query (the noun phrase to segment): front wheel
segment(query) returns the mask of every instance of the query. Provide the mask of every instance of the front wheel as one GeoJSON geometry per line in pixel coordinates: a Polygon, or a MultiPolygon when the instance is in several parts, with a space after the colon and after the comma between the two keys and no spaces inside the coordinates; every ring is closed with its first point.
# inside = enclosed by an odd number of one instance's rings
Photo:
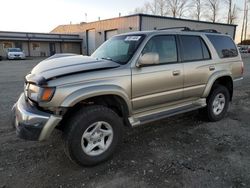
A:
{"type": "Polygon", "coordinates": [[[208,120],[212,122],[218,121],[224,118],[224,117],[227,112],[229,106],[230,96],[229,92],[227,88],[221,85],[216,85],[212,91],[211,92],[207,99],[207,107],[203,110],[203,114],[206,115],[208,120]]]}
{"type": "Polygon", "coordinates": [[[108,159],[113,153],[122,138],[122,133],[123,125],[120,117],[113,111],[107,107],[94,105],[82,108],[67,122],[67,128],[64,130],[65,134],[65,146],[66,152],[71,159],[81,165],[88,166],[95,165],[108,159]]]}

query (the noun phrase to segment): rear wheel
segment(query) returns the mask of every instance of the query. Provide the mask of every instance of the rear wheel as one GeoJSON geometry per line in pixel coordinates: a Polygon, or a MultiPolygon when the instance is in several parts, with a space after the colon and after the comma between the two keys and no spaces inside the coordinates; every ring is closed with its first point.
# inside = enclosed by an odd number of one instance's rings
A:
{"type": "Polygon", "coordinates": [[[207,119],[212,122],[218,121],[224,118],[224,117],[227,112],[229,106],[230,96],[228,89],[224,86],[220,85],[217,85],[213,87],[213,89],[207,99],[207,107],[201,111],[205,116],[206,114],[207,119]]]}
{"type": "Polygon", "coordinates": [[[81,165],[90,166],[95,165],[108,159],[113,153],[122,138],[122,133],[123,125],[121,119],[117,114],[107,107],[94,105],[94,106],[85,107],[79,110],[67,123],[67,128],[64,130],[65,134],[65,146],[66,152],[71,159],[81,165]]]}

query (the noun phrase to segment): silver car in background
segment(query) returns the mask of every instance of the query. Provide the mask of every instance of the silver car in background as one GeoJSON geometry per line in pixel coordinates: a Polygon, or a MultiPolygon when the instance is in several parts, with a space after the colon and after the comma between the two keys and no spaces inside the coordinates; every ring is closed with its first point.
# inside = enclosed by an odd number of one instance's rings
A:
{"type": "Polygon", "coordinates": [[[7,59],[11,60],[16,59],[25,59],[26,57],[25,53],[19,48],[8,48],[7,51],[7,59]]]}

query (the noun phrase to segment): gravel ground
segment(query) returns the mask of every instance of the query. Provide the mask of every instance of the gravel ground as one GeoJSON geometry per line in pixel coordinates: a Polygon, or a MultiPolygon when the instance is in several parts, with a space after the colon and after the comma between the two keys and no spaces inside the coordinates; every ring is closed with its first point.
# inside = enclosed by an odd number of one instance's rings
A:
{"type": "Polygon", "coordinates": [[[245,77],[244,84],[235,91],[234,100],[225,119],[216,123],[209,123],[201,121],[197,116],[197,111],[181,115],[136,128],[126,130],[123,143],[111,160],[97,166],[90,168],[81,167],[73,163],[64,155],[62,139],[60,131],[55,131],[49,141],[43,142],[31,142],[18,139],[10,124],[10,110],[23,88],[23,78],[39,60],[9,61],[0,61],[0,188],[17,187],[98,187],[199,187],[250,187],[250,57],[244,57],[245,67],[245,77]]]}

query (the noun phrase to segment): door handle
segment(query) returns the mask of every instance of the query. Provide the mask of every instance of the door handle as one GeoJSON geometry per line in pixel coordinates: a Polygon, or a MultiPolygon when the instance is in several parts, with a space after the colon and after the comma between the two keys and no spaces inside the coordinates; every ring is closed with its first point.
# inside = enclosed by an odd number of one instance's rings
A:
{"type": "Polygon", "coordinates": [[[214,71],[215,70],[215,66],[210,66],[209,69],[210,71],[214,71]]]}
{"type": "Polygon", "coordinates": [[[172,72],[173,74],[173,76],[177,76],[180,75],[180,71],[178,70],[176,70],[172,72]]]}

